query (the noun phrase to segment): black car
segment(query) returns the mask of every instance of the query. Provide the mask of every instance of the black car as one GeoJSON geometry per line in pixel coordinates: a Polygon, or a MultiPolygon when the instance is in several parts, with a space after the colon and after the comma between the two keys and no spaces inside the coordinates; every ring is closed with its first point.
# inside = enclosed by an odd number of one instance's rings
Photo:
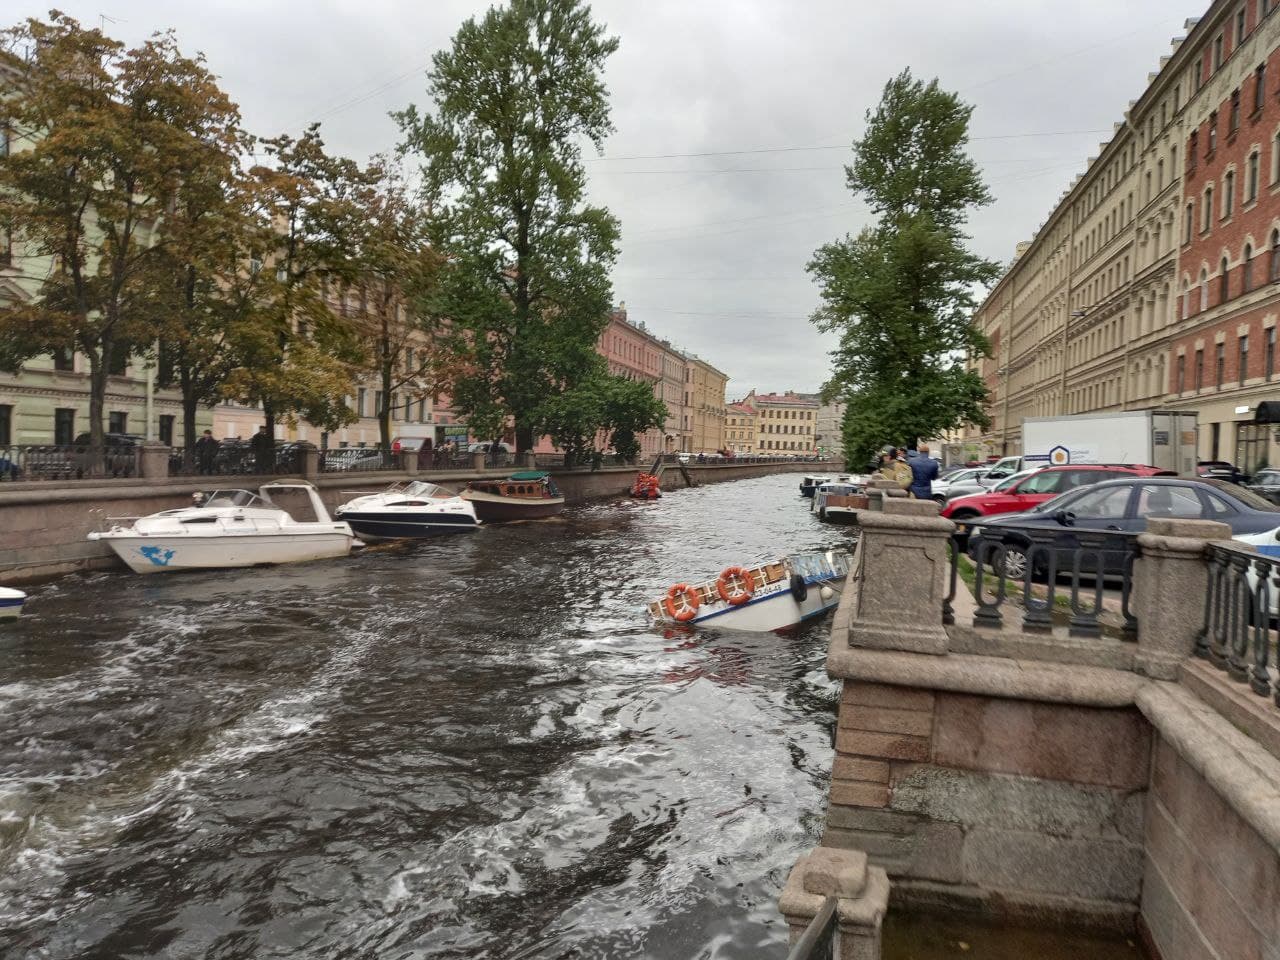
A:
{"type": "Polygon", "coordinates": [[[1199,461],[1197,465],[1197,475],[1202,478],[1209,478],[1238,483],[1243,479],[1242,473],[1230,462],[1217,460],[1199,461]]]}
{"type": "MultiPolygon", "coordinates": [[[[967,551],[977,559],[985,541],[999,540],[1005,544],[1005,573],[1012,579],[1022,579],[1026,573],[1032,538],[1025,533],[1038,530],[1060,534],[1055,541],[1058,570],[1070,569],[1071,557],[1079,542],[1071,533],[1077,531],[1137,534],[1145,530],[1148,518],[1205,519],[1228,523],[1233,535],[1262,533],[1280,527],[1280,508],[1244,487],[1215,478],[1134,477],[1107,481],[1062,494],[1026,512],[999,516],[972,526],[967,551]]],[[[1105,573],[1121,573],[1126,552],[1118,547],[1106,554],[1105,573]]],[[[1044,574],[1048,559],[1039,556],[1032,575],[1044,574]]]]}
{"type": "MultiPolygon", "coordinates": [[[[139,452],[146,440],[143,436],[121,433],[106,432],[103,436],[102,471],[109,477],[129,477],[137,475],[140,469],[139,452]]],[[[83,474],[96,473],[90,460],[89,452],[91,434],[85,432],[76,437],[71,457],[83,474]]]]}
{"type": "Polygon", "coordinates": [[[1271,502],[1280,504],[1280,469],[1266,468],[1258,471],[1245,486],[1255,493],[1271,502]]]}

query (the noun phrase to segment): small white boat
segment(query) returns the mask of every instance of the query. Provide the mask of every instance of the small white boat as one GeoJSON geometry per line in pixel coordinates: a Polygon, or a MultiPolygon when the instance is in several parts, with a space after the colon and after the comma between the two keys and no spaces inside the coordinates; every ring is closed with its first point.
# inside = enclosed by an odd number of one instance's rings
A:
{"type": "Polygon", "coordinates": [[[800,482],[799,487],[801,496],[805,498],[813,498],[818,487],[827,482],[831,481],[832,477],[825,475],[805,475],[800,482]]]}
{"type": "Polygon", "coordinates": [[[474,531],[479,525],[476,509],[468,500],[426,481],[397,482],[384,492],[361,496],[339,506],[335,512],[336,517],[348,523],[357,534],[366,539],[421,539],[442,535],[474,531]]]}
{"type": "Polygon", "coordinates": [[[171,572],[179,570],[236,568],[307,561],[348,555],[356,541],[349,524],[331,520],[314,486],[304,481],[282,481],[262,486],[256,494],[242,489],[222,489],[194,495],[195,505],[136,518],[109,518],[111,529],[88,534],[91,541],[106,542],[135,573],[171,572]],[[270,500],[272,491],[302,491],[308,497],[315,521],[299,521],[270,500]]]}
{"type": "Polygon", "coordinates": [[[0,620],[15,619],[20,616],[26,599],[26,594],[22,591],[12,588],[0,587],[0,620]]]}
{"type": "Polygon", "coordinates": [[[853,523],[857,522],[856,511],[867,508],[866,477],[841,476],[837,479],[821,484],[815,493],[811,509],[823,522],[838,523],[853,523]]]}
{"type": "Polygon", "coordinates": [[[663,597],[648,604],[648,611],[654,621],[662,624],[709,625],[731,629],[763,632],[783,629],[824,613],[837,604],[851,563],[850,555],[843,549],[795,554],[750,568],[729,566],[714,580],[696,584],[679,583],[672,586],[663,597]]]}

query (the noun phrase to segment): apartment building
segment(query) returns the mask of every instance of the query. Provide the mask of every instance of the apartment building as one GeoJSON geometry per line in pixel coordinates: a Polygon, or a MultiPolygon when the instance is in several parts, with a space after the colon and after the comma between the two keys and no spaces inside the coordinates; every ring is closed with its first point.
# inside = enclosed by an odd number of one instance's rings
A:
{"type": "Polygon", "coordinates": [[[1234,459],[1246,470],[1277,459],[1271,428],[1257,421],[1260,404],[1280,393],[1269,393],[1274,366],[1274,315],[1280,267],[1280,20],[1274,16],[1277,0],[1214,2],[1203,18],[1191,21],[1103,145],[1028,242],[1020,245],[1009,268],[974,317],[992,344],[993,357],[974,363],[989,387],[992,425],[988,432],[966,431],[965,442],[982,441],[989,453],[1019,453],[1022,418],[1157,407],[1198,411],[1202,459],[1234,459]]]}
{"type": "Polygon", "coordinates": [[[610,373],[653,383],[655,397],[667,404],[668,417],[663,427],[648,431],[640,438],[642,458],[673,449],[680,434],[680,412],[685,390],[685,357],[669,343],[652,333],[643,321],[634,323],[628,320],[626,305],[623,301],[611,314],[609,321],[597,344],[597,350],[605,358],[610,373]]]}
{"type": "Polygon", "coordinates": [[[817,423],[820,404],[816,398],[788,391],[783,394],[770,393],[762,394],[753,390],[740,402],[755,411],[757,419],[756,450],[762,454],[789,454],[813,456],[817,449],[817,423]]]}
{"type": "Polygon", "coordinates": [[[684,395],[681,407],[680,450],[695,453],[708,453],[723,450],[726,444],[726,426],[728,410],[725,397],[728,376],[696,355],[684,353],[684,395]]]}
{"type": "Polygon", "coordinates": [[[749,405],[742,402],[735,402],[728,405],[726,423],[726,446],[737,454],[754,454],[757,435],[757,414],[749,405]]]}

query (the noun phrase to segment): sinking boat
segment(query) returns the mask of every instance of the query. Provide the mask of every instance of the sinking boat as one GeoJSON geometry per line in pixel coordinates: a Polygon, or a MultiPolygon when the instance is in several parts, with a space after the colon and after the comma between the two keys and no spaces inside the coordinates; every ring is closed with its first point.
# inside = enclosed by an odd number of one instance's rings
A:
{"type": "Polygon", "coordinates": [[[356,541],[350,525],[330,519],[315,487],[303,481],[284,481],[263,485],[256,493],[241,489],[221,489],[195,494],[193,506],[163,511],[143,517],[109,517],[110,529],[89,533],[88,540],[106,543],[135,572],[144,574],[184,570],[237,568],[300,562],[348,555],[356,541]],[[291,491],[304,493],[316,519],[301,522],[272,501],[271,493],[282,494],[291,491]]]}
{"type": "Polygon", "coordinates": [[[524,471],[500,480],[477,480],[469,482],[459,495],[472,505],[478,518],[485,523],[547,518],[563,512],[565,499],[548,473],[537,471],[524,471]]]}
{"type": "Polygon", "coordinates": [[[0,587],[0,620],[15,619],[21,615],[26,596],[25,592],[12,588],[0,587]]]}
{"type": "Polygon", "coordinates": [[[856,511],[868,509],[868,498],[866,494],[866,478],[843,476],[837,479],[823,483],[816,490],[811,509],[823,522],[851,524],[857,522],[856,511]]]}
{"type": "Polygon", "coordinates": [[[792,554],[774,561],[751,567],[731,566],[724,569],[716,579],[694,584],[678,583],[669,588],[664,596],[650,603],[647,609],[653,621],[664,624],[709,625],[731,629],[763,632],[782,629],[823,614],[837,605],[852,559],[846,550],[830,550],[792,554]]]}
{"type": "Polygon", "coordinates": [[[361,496],[339,506],[334,515],[348,523],[357,534],[366,539],[386,540],[393,539],[422,539],[451,534],[471,532],[477,529],[480,521],[472,504],[448,490],[426,481],[397,482],[383,492],[361,496]]]}

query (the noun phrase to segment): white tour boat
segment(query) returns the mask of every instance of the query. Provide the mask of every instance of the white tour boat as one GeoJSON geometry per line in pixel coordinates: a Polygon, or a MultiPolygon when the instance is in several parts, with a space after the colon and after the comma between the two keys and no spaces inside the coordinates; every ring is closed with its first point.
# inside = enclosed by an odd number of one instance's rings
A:
{"type": "Polygon", "coordinates": [[[397,482],[384,492],[361,496],[339,506],[335,512],[336,517],[347,522],[357,534],[366,539],[420,539],[455,533],[474,531],[479,525],[476,508],[467,500],[434,484],[423,481],[397,482]]]}
{"type": "Polygon", "coordinates": [[[26,594],[22,591],[12,588],[0,587],[0,620],[9,619],[14,619],[19,617],[26,599],[26,594]]]}
{"type": "Polygon", "coordinates": [[[331,519],[314,486],[304,481],[284,481],[263,485],[256,494],[243,489],[223,489],[196,494],[194,506],[168,510],[140,518],[109,518],[111,529],[90,533],[89,540],[107,543],[135,573],[152,573],[182,570],[236,568],[297,562],[348,555],[356,541],[349,524],[331,519]],[[272,491],[302,491],[308,498],[316,520],[300,522],[270,500],[272,491]]]}
{"type": "Polygon", "coordinates": [[[738,630],[769,631],[783,629],[824,613],[837,604],[851,563],[850,555],[843,549],[793,554],[772,562],[748,568],[730,565],[717,578],[703,583],[673,585],[664,596],[647,606],[653,621],[666,624],[708,625],[738,630]]]}

